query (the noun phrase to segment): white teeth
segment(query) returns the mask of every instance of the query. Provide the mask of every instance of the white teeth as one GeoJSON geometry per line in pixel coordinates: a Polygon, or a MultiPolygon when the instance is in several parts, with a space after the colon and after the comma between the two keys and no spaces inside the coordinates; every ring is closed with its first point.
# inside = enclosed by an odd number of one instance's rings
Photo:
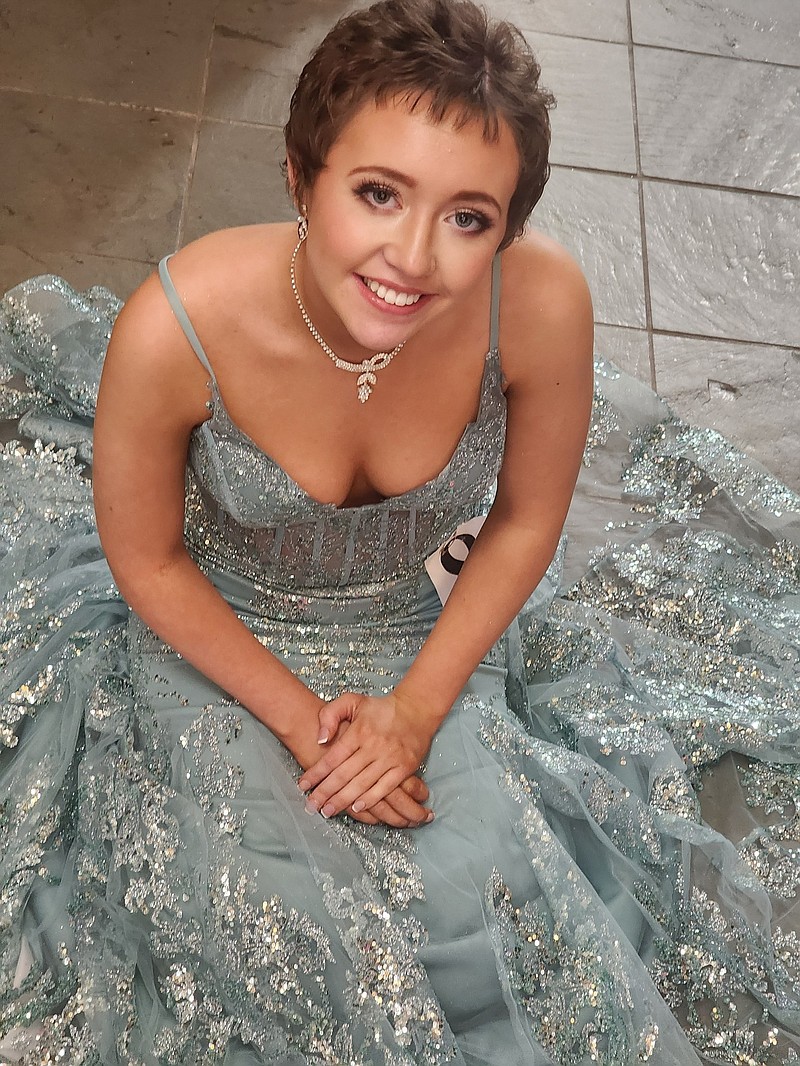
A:
{"type": "Polygon", "coordinates": [[[368,288],[380,298],[390,305],[401,306],[405,306],[415,304],[420,298],[420,294],[399,293],[371,279],[364,277],[363,279],[368,288]]]}

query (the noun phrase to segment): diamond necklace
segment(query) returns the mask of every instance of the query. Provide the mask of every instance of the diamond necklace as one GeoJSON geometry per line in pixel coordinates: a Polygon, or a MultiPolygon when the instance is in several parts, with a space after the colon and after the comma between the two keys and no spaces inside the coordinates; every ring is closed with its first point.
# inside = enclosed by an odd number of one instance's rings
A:
{"type": "Polygon", "coordinates": [[[366,403],[376,383],[376,373],[388,366],[394,357],[402,348],[405,342],[401,342],[390,352],[380,352],[358,363],[349,362],[339,358],[322,337],[310,318],[301,299],[296,281],[295,266],[296,258],[303,241],[302,237],[298,242],[291,256],[290,269],[291,287],[303,320],[310,333],[337,368],[357,374],[358,399],[362,403],[366,403]]]}

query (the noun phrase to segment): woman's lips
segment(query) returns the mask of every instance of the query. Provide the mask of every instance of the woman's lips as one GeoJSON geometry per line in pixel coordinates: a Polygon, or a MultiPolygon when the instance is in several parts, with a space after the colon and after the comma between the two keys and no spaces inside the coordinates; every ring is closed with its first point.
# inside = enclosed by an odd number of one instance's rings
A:
{"type": "Polygon", "coordinates": [[[432,294],[424,293],[412,293],[407,290],[394,289],[384,283],[356,274],[356,278],[362,293],[371,304],[384,312],[397,315],[406,315],[413,314],[432,298],[432,294]],[[394,302],[387,301],[386,296],[390,297],[394,302]],[[404,302],[397,302],[398,297],[404,302]],[[378,295],[382,291],[384,295],[378,295]]]}

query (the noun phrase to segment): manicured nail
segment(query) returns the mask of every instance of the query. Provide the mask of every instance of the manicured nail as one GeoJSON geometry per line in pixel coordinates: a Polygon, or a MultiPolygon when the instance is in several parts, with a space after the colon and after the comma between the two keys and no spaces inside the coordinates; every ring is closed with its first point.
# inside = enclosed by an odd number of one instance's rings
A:
{"type": "Polygon", "coordinates": [[[327,743],[329,739],[329,734],[327,729],[323,729],[320,733],[318,739],[318,744],[322,745],[327,743]]]}
{"type": "Polygon", "coordinates": [[[318,809],[311,799],[308,799],[305,804],[304,808],[307,814],[315,814],[319,813],[318,809]]]}
{"type": "Polygon", "coordinates": [[[430,812],[429,812],[425,820],[425,824],[429,823],[434,820],[435,816],[434,812],[432,811],[430,812]]]}
{"type": "Polygon", "coordinates": [[[365,809],[365,803],[361,800],[357,800],[352,806],[352,810],[357,813],[358,813],[365,809]]]}
{"type": "Polygon", "coordinates": [[[322,808],[320,812],[325,818],[331,817],[335,812],[335,806],[331,803],[326,803],[322,808]]]}
{"type": "Polygon", "coordinates": [[[309,782],[305,778],[301,778],[298,782],[298,788],[302,791],[307,791],[309,787],[309,782]]]}

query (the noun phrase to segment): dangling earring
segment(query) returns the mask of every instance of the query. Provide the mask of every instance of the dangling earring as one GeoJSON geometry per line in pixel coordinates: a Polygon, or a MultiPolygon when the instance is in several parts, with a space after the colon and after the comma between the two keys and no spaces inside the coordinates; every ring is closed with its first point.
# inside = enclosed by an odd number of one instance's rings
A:
{"type": "Polygon", "coordinates": [[[306,239],[308,232],[308,226],[307,209],[305,203],[300,206],[301,213],[297,218],[297,227],[298,239],[301,243],[306,239]]]}

